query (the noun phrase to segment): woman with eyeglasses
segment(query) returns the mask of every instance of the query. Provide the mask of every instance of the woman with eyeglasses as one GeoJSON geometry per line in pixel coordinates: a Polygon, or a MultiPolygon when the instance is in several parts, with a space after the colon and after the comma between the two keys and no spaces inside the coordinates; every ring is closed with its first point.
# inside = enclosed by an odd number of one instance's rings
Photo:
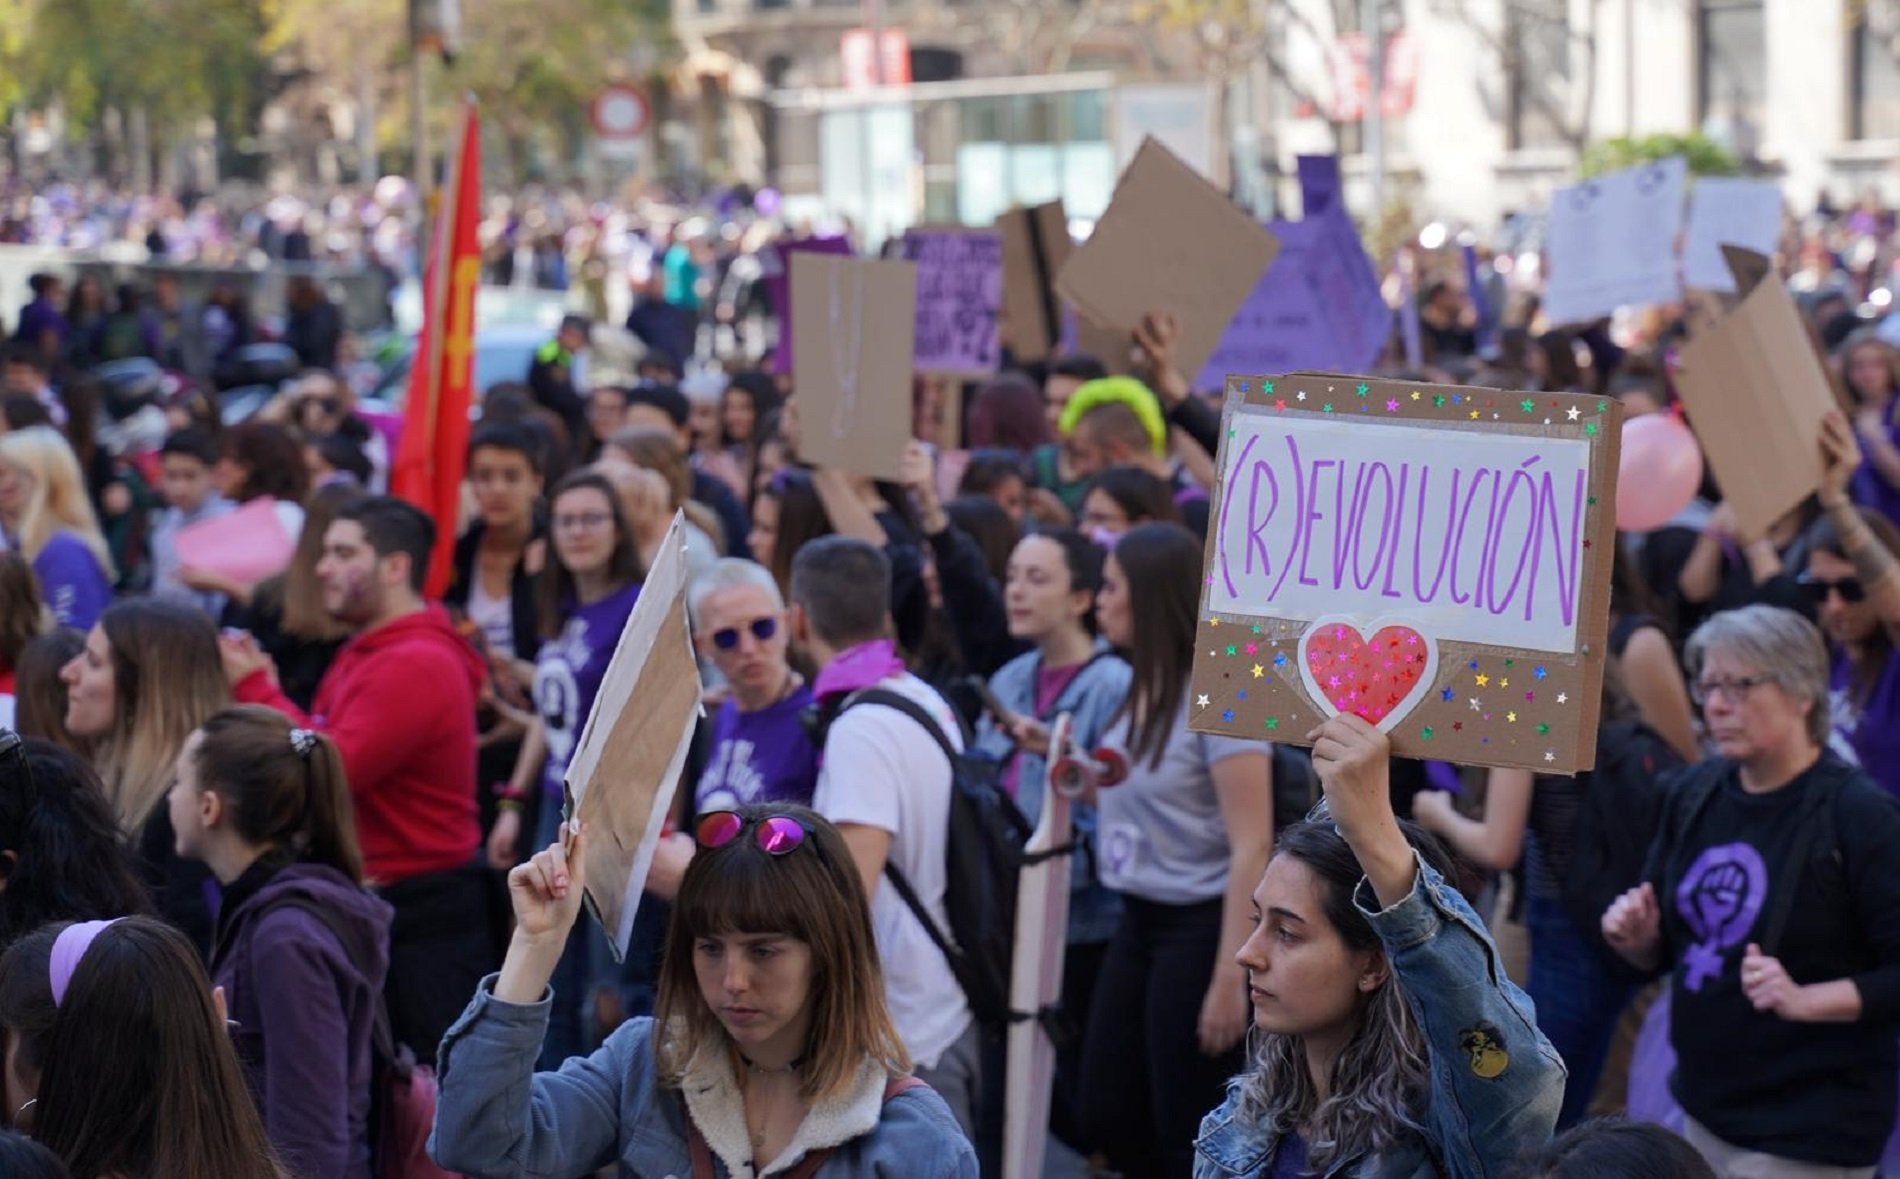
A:
{"type": "Polygon", "coordinates": [[[467,1011],[446,1035],[439,1058],[439,1102],[431,1152],[441,1166],[479,1178],[581,1179],[611,1165],[619,1176],[751,1176],[769,1173],[824,1179],[976,1179],[975,1155],[940,1096],[910,1077],[910,1061],[890,1019],[866,896],[845,842],[832,825],[804,807],[772,805],[703,814],[695,825],[696,851],[673,906],[655,1015],[625,1023],[595,1054],[537,1074],[529,1063],[550,1015],[550,976],[579,912],[585,878],[587,830],[553,844],[509,875],[517,926],[502,970],[484,982],[467,1011]]]}
{"type": "MultiPolygon", "coordinates": [[[[552,841],[562,819],[563,778],[620,636],[633,610],[645,573],[638,544],[611,483],[598,472],[583,469],[564,478],[550,495],[549,519],[553,561],[541,580],[539,611],[542,642],[536,657],[533,696],[539,721],[528,734],[488,843],[490,865],[501,869],[513,864],[524,804],[537,783],[540,790],[540,817],[531,847],[544,847],[552,841]]],[[[563,968],[563,1005],[554,1013],[544,1060],[552,1064],[581,1050],[591,1000],[581,992],[596,948],[581,931],[563,968]]]]}
{"type": "Polygon", "coordinates": [[[1823,427],[1828,447],[1821,498],[1827,513],[1810,531],[1808,564],[1800,582],[1814,603],[1820,625],[1832,643],[1831,709],[1833,750],[1858,765],[1889,791],[1900,797],[1900,659],[1894,658],[1895,636],[1900,635],[1900,576],[1895,564],[1900,556],[1900,530],[1880,512],[1856,506],[1851,499],[1851,482],[1860,466],[1858,447],[1844,420],[1823,427]]]}
{"type": "Polygon", "coordinates": [[[1718,614],[1691,636],[1687,651],[1693,686],[1716,754],[1671,778],[1644,880],[1611,903],[1600,924],[1609,946],[1640,971],[1670,973],[1671,1039],[1678,1059],[1672,1090],[1687,1117],[1687,1137],[1724,1176],[1871,1176],[1894,1125],[1900,1055],[1900,881],[1891,868],[1900,848],[1900,803],[1829,749],[1829,657],[1817,628],[1790,610],[1758,605],[1718,614]]]}

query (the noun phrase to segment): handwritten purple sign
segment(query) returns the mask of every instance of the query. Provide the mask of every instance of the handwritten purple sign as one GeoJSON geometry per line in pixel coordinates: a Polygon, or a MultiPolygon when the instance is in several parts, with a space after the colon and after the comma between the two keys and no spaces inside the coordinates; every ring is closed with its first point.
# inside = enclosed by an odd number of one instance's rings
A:
{"type": "MultiPolygon", "coordinates": [[[[1206,605],[1210,611],[1312,621],[1325,616],[1401,617],[1435,639],[1565,653],[1575,650],[1584,568],[1590,444],[1585,440],[1363,420],[1345,413],[1355,395],[1342,385],[1339,415],[1318,417],[1244,405],[1231,408],[1206,605]]],[[[1387,407],[1367,405],[1368,416],[1387,407]]]]}
{"type": "Polygon", "coordinates": [[[1229,375],[1302,371],[1367,371],[1373,368],[1391,329],[1392,313],[1383,300],[1376,274],[1346,213],[1335,205],[1318,216],[1297,222],[1273,221],[1267,224],[1283,247],[1256,288],[1236,313],[1196,382],[1199,388],[1220,389],[1229,375]]]}
{"type": "Polygon", "coordinates": [[[915,229],[905,235],[902,256],[918,264],[914,367],[917,371],[976,376],[994,374],[1001,365],[1001,347],[997,329],[1003,294],[1002,244],[1000,235],[995,232],[915,229]]]}

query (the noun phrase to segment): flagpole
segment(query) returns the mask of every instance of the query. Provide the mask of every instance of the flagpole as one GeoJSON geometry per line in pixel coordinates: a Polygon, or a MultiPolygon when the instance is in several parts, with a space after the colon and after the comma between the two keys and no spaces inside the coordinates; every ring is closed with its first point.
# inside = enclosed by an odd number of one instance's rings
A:
{"type": "MultiPolygon", "coordinates": [[[[432,265],[426,301],[429,321],[425,337],[428,341],[426,395],[430,433],[428,453],[433,456],[441,400],[442,364],[447,345],[448,299],[452,286],[453,253],[456,211],[448,205],[460,191],[461,172],[464,165],[465,129],[453,154],[446,162],[445,183],[441,190],[442,196],[433,225],[432,265]]],[[[464,129],[466,122],[470,97],[464,104],[464,129]]],[[[434,477],[433,463],[430,464],[430,479],[434,477]]]]}

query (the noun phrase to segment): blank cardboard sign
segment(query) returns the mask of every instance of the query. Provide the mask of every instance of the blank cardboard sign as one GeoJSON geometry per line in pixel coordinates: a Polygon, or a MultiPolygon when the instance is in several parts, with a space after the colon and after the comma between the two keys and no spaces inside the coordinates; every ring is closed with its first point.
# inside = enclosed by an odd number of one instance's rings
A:
{"type": "Polygon", "coordinates": [[[1278,376],[1230,378],[1209,533],[1189,707],[1190,729],[1298,745],[1326,717],[1349,711],[1386,730],[1395,755],[1567,775],[1594,765],[1615,539],[1614,505],[1622,407],[1608,398],[1439,386],[1306,372],[1278,376]]]}
{"type": "Polygon", "coordinates": [[[1005,324],[1012,355],[1018,362],[1047,359],[1057,348],[1063,335],[1062,309],[1054,288],[1056,277],[1073,250],[1063,204],[1059,200],[1034,207],[1013,209],[997,217],[995,227],[1002,244],[1005,324]]]}
{"type": "Polygon", "coordinates": [[[860,259],[800,253],[791,257],[791,302],[795,309],[794,388],[799,403],[800,457],[815,464],[889,480],[898,479],[900,461],[912,435],[912,382],[918,266],[906,261],[860,259]]]}
{"type": "Polygon", "coordinates": [[[1058,276],[1057,289],[1082,315],[1102,326],[1131,332],[1145,314],[1157,310],[1171,311],[1181,323],[1173,360],[1182,373],[1199,374],[1240,306],[1252,294],[1279,250],[1273,235],[1151,136],[1118,181],[1112,200],[1090,238],[1072,254],[1058,276]]]}
{"type": "Polygon", "coordinates": [[[1696,332],[1682,349],[1675,382],[1690,424],[1707,454],[1725,499],[1732,505],[1744,534],[1764,536],[1775,522],[1819,488],[1822,472],[1819,440],[1823,415],[1837,407],[1830,385],[1794,301],[1761,254],[1726,245],[1722,250],[1742,297],[1740,303],[1717,322],[1696,332]]]}
{"type": "Polygon", "coordinates": [[[686,607],[687,570],[683,516],[676,514],[613,655],[565,775],[568,817],[580,820],[586,832],[587,903],[606,932],[617,960],[624,959],[648,870],[690,747],[702,696],[686,607]]]}

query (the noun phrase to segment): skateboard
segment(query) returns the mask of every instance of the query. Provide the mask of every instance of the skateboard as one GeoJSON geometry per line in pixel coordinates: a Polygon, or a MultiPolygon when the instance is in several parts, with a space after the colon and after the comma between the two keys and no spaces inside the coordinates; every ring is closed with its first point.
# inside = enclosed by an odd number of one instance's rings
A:
{"type": "MultiPolygon", "coordinates": [[[[1058,1007],[1061,997],[1074,842],[1073,803],[1089,789],[1111,787],[1125,778],[1128,764],[1119,751],[1104,748],[1085,754],[1071,744],[1072,718],[1062,713],[1051,726],[1046,793],[1036,827],[1027,842],[1018,891],[1010,993],[1011,1011],[1042,1014],[1058,1007]]],[[[1008,1030],[1003,1179],[1041,1179],[1047,1140],[1056,1051],[1041,1017],[1015,1021],[1008,1030]]]]}

